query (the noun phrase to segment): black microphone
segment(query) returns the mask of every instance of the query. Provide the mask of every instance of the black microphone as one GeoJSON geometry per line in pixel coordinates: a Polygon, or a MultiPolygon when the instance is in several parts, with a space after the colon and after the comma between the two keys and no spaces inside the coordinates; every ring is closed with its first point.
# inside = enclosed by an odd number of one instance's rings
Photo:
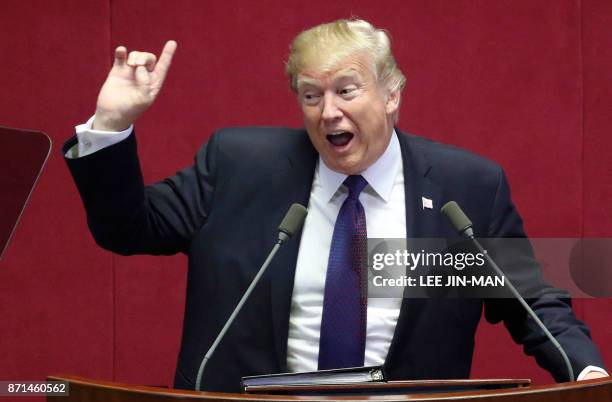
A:
{"type": "Polygon", "coordinates": [[[276,243],[237,305],[202,360],[197,374],[195,390],[201,391],[201,383],[203,374],[206,364],[216,349],[218,345],[231,325],[272,260],[280,247],[283,244],[297,232],[299,231],[304,221],[307,214],[307,209],[299,203],[292,204],[278,228],[278,239],[276,243]]]}
{"type": "Polygon", "coordinates": [[[459,206],[455,201],[450,201],[441,208],[441,212],[448,218],[452,225],[460,234],[468,237],[472,239],[474,234],[472,227],[473,225],[471,221],[465,214],[459,206]]]}
{"type": "Polygon", "coordinates": [[[304,221],[307,214],[307,209],[300,204],[293,203],[278,228],[278,240],[281,244],[290,238],[298,231],[299,231],[304,221]]]}
{"type": "MultiPolygon", "coordinates": [[[[454,201],[450,201],[441,208],[441,212],[447,217],[454,228],[463,236],[469,238],[483,255],[491,267],[493,268],[497,275],[505,276],[502,271],[474,236],[471,220],[467,217],[458,204],[454,201]]],[[[542,322],[531,307],[529,306],[507,277],[504,282],[506,286],[532,318],[559,352],[565,362],[569,376],[570,381],[575,381],[573,370],[567,355],[562,347],[542,322]]]]}

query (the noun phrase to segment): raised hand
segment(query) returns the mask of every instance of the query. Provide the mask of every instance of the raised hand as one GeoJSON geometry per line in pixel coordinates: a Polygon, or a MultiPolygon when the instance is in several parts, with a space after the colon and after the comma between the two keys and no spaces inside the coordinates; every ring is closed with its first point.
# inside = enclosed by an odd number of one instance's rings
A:
{"type": "Polygon", "coordinates": [[[121,131],[127,129],[143,112],[149,108],[159,94],[168,71],[175,51],[177,47],[177,43],[173,41],[167,41],[158,60],[154,54],[143,52],[133,51],[128,54],[126,48],[121,46],[116,49],[113,67],[101,89],[98,97],[95,117],[92,129],[108,131],[121,131]]]}

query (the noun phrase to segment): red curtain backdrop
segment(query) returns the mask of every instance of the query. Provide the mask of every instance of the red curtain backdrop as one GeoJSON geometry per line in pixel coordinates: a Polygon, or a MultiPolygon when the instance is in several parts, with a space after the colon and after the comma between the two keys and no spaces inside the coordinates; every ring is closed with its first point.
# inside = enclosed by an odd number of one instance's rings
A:
{"type": "MultiPolygon", "coordinates": [[[[399,126],[407,131],[464,147],[502,163],[508,174],[516,201],[530,235],[555,237],[612,236],[612,135],[612,3],[606,0],[568,0],[458,1],[454,0],[322,1],[152,1],[3,0],[0,15],[0,124],[46,131],[54,141],[54,150],[0,266],[0,379],[39,380],[52,373],[69,373],[104,379],[153,385],[171,385],[180,338],[186,275],[185,257],[118,257],[97,247],[89,234],[81,202],[59,152],[60,146],[73,132],[73,127],[93,115],[97,93],[110,66],[112,49],[119,45],[158,53],[166,39],[175,39],[179,45],[166,85],[158,101],[138,123],[141,161],[146,180],[158,180],[189,164],[195,152],[215,128],[234,125],[301,125],[301,115],[283,73],[290,40],[301,30],[318,23],[355,16],[387,29],[392,35],[395,54],[408,80],[403,96],[399,126]]],[[[537,383],[552,382],[551,377],[525,356],[501,326],[480,325],[472,377],[532,377],[537,383]]],[[[609,367],[612,363],[612,300],[575,300],[576,314],[588,323],[609,367]]]]}

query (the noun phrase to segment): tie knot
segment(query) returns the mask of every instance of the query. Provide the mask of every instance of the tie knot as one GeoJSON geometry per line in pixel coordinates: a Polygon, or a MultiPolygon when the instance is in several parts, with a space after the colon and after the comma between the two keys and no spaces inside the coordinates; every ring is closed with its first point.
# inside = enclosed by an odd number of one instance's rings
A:
{"type": "Polygon", "coordinates": [[[365,187],[369,183],[360,175],[352,175],[345,178],[344,185],[348,187],[349,193],[348,197],[354,199],[358,198],[360,194],[365,187]]]}

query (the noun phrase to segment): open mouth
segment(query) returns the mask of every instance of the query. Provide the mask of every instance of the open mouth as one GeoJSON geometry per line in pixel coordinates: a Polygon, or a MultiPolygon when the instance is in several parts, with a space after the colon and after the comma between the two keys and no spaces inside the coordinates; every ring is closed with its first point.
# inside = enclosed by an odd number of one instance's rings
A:
{"type": "Polygon", "coordinates": [[[339,147],[347,145],[351,140],[354,136],[354,134],[349,132],[339,132],[337,133],[329,134],[326,136],[328,141],[333,145],[339,147]]]}

